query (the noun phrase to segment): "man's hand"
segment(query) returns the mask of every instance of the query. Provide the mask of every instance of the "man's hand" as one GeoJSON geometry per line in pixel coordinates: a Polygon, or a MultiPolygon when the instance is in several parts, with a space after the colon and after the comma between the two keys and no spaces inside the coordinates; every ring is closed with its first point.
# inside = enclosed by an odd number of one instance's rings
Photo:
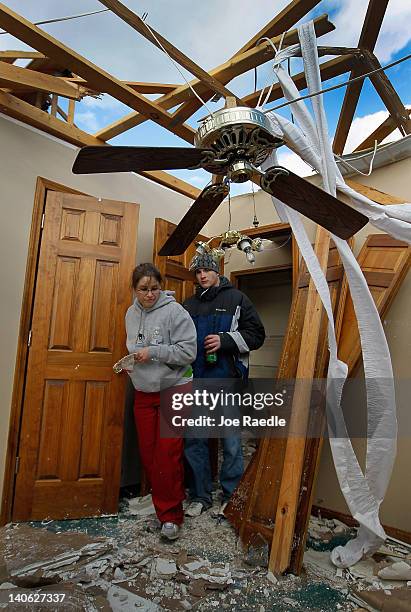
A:
{"type": "Polygon", "coordinates": [[[212,335],[207,335],[204,342],[204,346],[206,350],[206,354],[208,354],[213,353],[220,349],[221,345],[221,340],[219,335],[217,334],[210,334],[212,335]]]}
{"type": "Polygon", "coordinates": [[[150,361],[149,352],[149,351],[148,347],[144,347],[134,354],[134,360],[138,363],[145,363],[149,361],[150,361]]]}

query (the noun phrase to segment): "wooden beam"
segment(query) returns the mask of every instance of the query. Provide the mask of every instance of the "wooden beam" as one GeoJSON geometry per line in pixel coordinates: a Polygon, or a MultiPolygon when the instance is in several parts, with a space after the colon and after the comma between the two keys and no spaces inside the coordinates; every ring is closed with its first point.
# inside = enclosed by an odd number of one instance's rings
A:
{"type": "MultiPolygon", "coordinates": [[[[397,126],[403,134],[409,134],[411,131],[411,123],[408,112],[388,77],[384,71],[373,74],[369,77],[380,97],[397,126]]],[[[381,68],[381,64],[373,52],[363,49],[363,59],[364,71],[367,72],[381,68]]]]}
{"type": "MultiPolygon", "coordinates": [[[[373,147],[376,140],[378,144],[381,142],[394,131],[397,127],[396,123],[392,116],[389,115],[371,134],[354,149],[354,152],[365,150],[373,147]]],[[[407,108],[408,117],[411,117],[411,110],[407,108]]]]}
{"type": "Polygon", "coordinates": [[[385,205],[396,204],[403,204],[405,203],[404,199],[399,198],[390,194],[385,193],[378,190],[372,187],[364,185],[355,181],[351,179],[346,179],[345,182],[353,189],[377,203],[385,205]]]}
{"type": "MultiPolygon", "coordinates": [[[[80,147],[88,145],[93,146],[102,145],[106,145],[105,142],[89,134],[70,124],[60,120],[41,110],[11,95],[0,91],[0,112],[6,115],[19,120],[24,123],[50,134],[65,141],[80,147]]],[[[199,195],[200,190],[182,180],[162,171],[149,171],[139,173],[143,176],[159,184],[169,188],[190,198],[195,199],[199,195]]]]}
{"type": "MultiPolygon", "coordinates": [[[[269,562],[269,570],[275,574],[281,574],[289,567],[300,489],[301,478],[304,461],[304,455],[310,403],[312,389],[310,383],[313,379],[314,374],[323,308],[320,297],[316,290],[313,280],[310,280],[299,355],[288,435],[284,460],[284,465],[276,514],[274,532],[269,562]]],[[[327,270],[330,242],[330,235],[324,228],[318,227],[315,245],[315,250],[323,272],[327,270]]]]}
{"type": "MultiPolygon", "coordinates": [[[[339,155],[343,154],[349,131],[355,112],[361,92],[363,84],[363,79],[347,85],[333,143],[333,152],[339,155]]],[[[373,51],[376,43],[389,0],[370,0],[359,40],[358,47],[367,49],[373,51]]],[[[361,73],[361,63],[356,63],[349,77],[353,78],[361,73]]]]}
{"type": "MultiPolygon", "coordinates": [[[[320,65],[321,80],[325,81],[345,73],[352,68],[353,55],[345,55],[328,61],[320,65]]],[[[306,89],[307,85],[305,74],[303,71],[291,77],[293,80],[298,90],[306,89]]],[[[274,101],[283,97],[283,92],[279,83],[275,83],[268,99],[268,103],[274,101]]],[[[259,90],[245,97],[245,101],[252,106],[256,105],[260,96],[261,90],[259,90]]]]}
{"type": "Polygon", "coordinates": [[[15,90],[28,90],[43,91],[49,93],[54,93],[67,98],[79,100],[82,93],[78,87],[55,77],[30,70],[2,62],[0,62],[0,87],[9,88],[15,90]]]}
{"type": "MultiPolygon", "coordinates": [[[[138,92],[144,94],[163,94],[168,93],[174,90],[179,86],[178,84],[156,83],[145,82],[125,81],[120,81],[125,85],[138,92]]],[[[92,89],[86,80],[79,77],[74,77],[70,78],[64,77],[57,77],[69,82],[75,84],[81,85],[87,89],[92,89]]],[[[100,93],[106,93],[104,92],[97,92],[100,93]]]]}
{"type": "Polygon", "coordinates": [[[255,46],[262,37],[266,37],[271,38],[289,30],[293,26],[310,11],[317,5],[319,4],[320,0],[294,0],[281,11],[240,49],[236,52],[235,56],[242,54],[255,46]]]}
{"type": "MultiPolygon", "coordinates": [[[[272,46],[269,42],[264,42],[256,47],[225,63],[210,71],[211,75],[223,82],[228,82],[237,76],[249,70],[270,60],[274,54],[272,46]]],[[[138,113],[131,113],[94,134],[101,139],[108,140],[146,121],[145,117],[138,113]]],[[[188,85],[183,84],[174,91],[161,97],[156,103],[161,108],[169,109],[187,100],[197,100],[188,85]]],[[[318,37],[333,30],[334,26],[328,19],[327,15],[322,15],[313,22],[318,37]]],[[[298,35],[297,30],[291,30],[284,38],[283,44],[287,46],[298,43],[298,35]]],[[[205,95],[209,89],[197,79],[189,82],[198,94],[205,95]]],[[[274,44],[280,44],[281,35],[271,39],[274,44]]]]}
{"type": "Polygon", "coordinates": [[[56,118],[34,106],[23,101],[10,94],[0,92],[0,111],[6,115],[19,120],[25,123],[77,146],[95,145],[105,145],[104,141],[97,138],[56,118]]]}
{"type": "MultiPolygon", "coordinates": [[[[318,0],[294,0],[288,5],[267,24],[251,39],[231,58],[232,60],[249,50],[255,47],[261,38],[270,38],[280,36],[289,30],[293,26],[313,8],[318,4],[318,0]]],[[[175,121],[184,122],[201,107],[200,102],[196,99],[186,101],[181,108],[177,110],[174,116],[175,121]]],[[[212,91],[203,92],[202,98],[207,102],[213,95],[212,91]]],[[[224,83],[230,82],[224,79],[224,83]]]]}
{"type": "Polygon", "coordinates": [[[105,6],[158,48],[163,51],[165,50],[172,58],[193,75],[215,92],[225,97],[230,96],[234,96],[237,100],[238,104],[242,104],[241,98],[237,97],[220,82],[211,75],[173,45],[159,33],[155,31],[152,27],[148,28],[142,19],[118,0],[98,0],[105,6]]]}
{"type": "Polygon", "coordinates": [[[31,51],[10,50],[8,51],[0,51],[0,61],[6,62],[8,63],[12,63],[18,59],[45,59],[45,57],[42,53],[31,51]]]}
{"type": "Polygon", "coordinates": [[[75,52],[10,9],[0,2],[0,26],[8,32],[66,67],[76,74],[86,79],[96,91],[105,91],[120,101],[176,134],[188,142],[193,144],[195,132],[192,128],[186,125],[178,125],[170,127],[172,118],[165,110],[123,84],[117,79],[85,58],[75,52]]]}

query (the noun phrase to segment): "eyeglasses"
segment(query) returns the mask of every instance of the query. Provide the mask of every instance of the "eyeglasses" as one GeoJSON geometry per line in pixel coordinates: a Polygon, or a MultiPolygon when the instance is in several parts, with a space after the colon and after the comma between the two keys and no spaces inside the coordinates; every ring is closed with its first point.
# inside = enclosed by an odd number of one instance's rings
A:
{"type": "Polygon", "coordinates": [[[140,294],[146,295],[150,292],[153,294],[159,293],[158,292],[162,289],[158,288],[141,288],[143,289],[138,289],[135,291],[142,293],[140,294]]]}

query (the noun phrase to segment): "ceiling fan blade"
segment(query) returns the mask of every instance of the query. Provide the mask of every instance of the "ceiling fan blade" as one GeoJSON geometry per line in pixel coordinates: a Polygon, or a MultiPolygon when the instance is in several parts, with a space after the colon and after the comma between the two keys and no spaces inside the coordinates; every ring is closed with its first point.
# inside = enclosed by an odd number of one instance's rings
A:
{"type": "Polygon", "coordinates": [[[205,224],[228,194],[229,190],[227,185],[221,183],[206,187],[199,196],[190,208],[166,242],[161,248],[158,254],[162,256],[182,254],[194,240],[205,224]]]}
{"type": "Polygon", "coordinates": [[[209,149],[166,147],[145,147],[123,146],[86,146],[79,151],[72,170],[74,174],[81,174],[138,171],[182,169],[193,169],[199,166],[208,159],[215,157],[209,149]]]}
{"type": "Polygon", "coordinates": [[[292,208],[303,214],[342,239],[348,239],[368,223],[368,218],[343,202],[285,168],[274,167],[267,170],[261,180],[261,188],[265,191],[278,198],[292,208]]]}

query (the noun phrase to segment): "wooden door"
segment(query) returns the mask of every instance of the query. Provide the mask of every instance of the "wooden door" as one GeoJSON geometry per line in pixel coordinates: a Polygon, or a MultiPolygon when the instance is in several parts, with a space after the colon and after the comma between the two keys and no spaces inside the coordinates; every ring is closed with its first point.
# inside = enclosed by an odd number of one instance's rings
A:
{"type": "MultiPolygon", "coordinates": [[[[191,260],[195,253],[196,248],[194,242],[199,241],[206,241],[209,239],[202,235],[198,235],[195,240],[182,255],[162,257],[158,255],[158,252],[168,238],[175,229],[176,225],[166,220],[160,218],[156,218],[155,223],[155,227],[153,253],[153,262],[160,271],[164,279],[164,287],[175,292],[175,299],[181,303],[186,299],[192,296],[194,292],[194,287],[195,277],[193,272],[189,270],[189,265],[191,260]]],[[[224,263],[222,260],[219,272],[223,275],[224,263]]]]}
{"type": "Polygon", "coordinates": [[[28,361],[18,455],[19,462],[12,516],[16,521],[45,519],[77,518],[117,512],[120,473],[124,403],[124,379],[113,373],[112,364],[126,352],[124,321],[125,312],[131,301],[130,277],[135,261],[138,212],[138,205],[50,191],[47,195],[33,311],[31,339],[28,361]]]}

